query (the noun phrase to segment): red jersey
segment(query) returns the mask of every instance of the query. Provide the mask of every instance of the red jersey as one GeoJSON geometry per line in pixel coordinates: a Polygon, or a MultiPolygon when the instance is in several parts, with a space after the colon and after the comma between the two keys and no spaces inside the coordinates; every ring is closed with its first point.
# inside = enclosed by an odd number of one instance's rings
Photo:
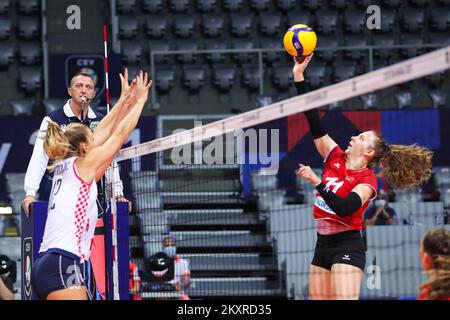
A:
{"type": "Polygon", "coordinates": [[[372,169],[366,168],[355,170],[346,168],[346,157],[345,153],[337,144],[329,153],[324,162],[325,162],[322,177],[322,181],[328,189],[343,198],[347,197],[350,192],[358,185],[367,185],[373,189],[373,194],[369,201],[363,204],[357,211],[350,215],[345,217],[338,216],[326,203],[318,192],[314,207],[314,217],[316,220],[319,233],[324,234],[328,234],[351,230],[362,230],[363,222],[363,214],[370,201],[376,198],[377,190],[377,179],[372,169]],[[331,232],[328,230],[334,230],[337,232],[331,232]]]}

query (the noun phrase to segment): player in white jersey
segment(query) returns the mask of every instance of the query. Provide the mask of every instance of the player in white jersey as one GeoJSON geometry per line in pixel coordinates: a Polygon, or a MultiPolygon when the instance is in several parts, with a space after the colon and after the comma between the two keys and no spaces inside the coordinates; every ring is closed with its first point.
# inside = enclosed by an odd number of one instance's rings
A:
{"type": "Polygon", "coordinates": [[[153,82],[141,71],[136,79],[128,86],[128,79],[121,76],[122,88],[122,94],[118,104],[112,110],[99,124],[93,134],[84,124],[70,124],[63,132],[55,122],[49,122],[44,144],[44,149],[47,154],[55,163],[50,168],[55,171],[43,240],[40,249],[38,258],[34,263],[32,270],[32,287],[37,298],[51,300],[67,300],[71,299],[82,300],[87,299],[87,292],[84,280],[86,268],[85,262],[89,257],[97,216],[96,200],[97,196],[96,182],[102,177],[115,155],[129,136],[136,126],[144,105],[147,101],[149,89],[153,82]]]}

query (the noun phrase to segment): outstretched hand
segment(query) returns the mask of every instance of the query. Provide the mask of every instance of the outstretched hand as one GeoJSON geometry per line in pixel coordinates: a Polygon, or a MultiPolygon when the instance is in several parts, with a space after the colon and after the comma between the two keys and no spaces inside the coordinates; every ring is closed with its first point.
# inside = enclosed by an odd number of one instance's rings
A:
{"type": "Polygon", "coordinates": [[[152,86],[152,82],[153,81],[148,78],[148,73],[145,73],[141,70],[138,75],[136,79],[136,99],[139,101],[143,101],[143,102],[147,101],[148,97],[148,93],[151,86],[152,86]]]}
{"type": "Polygon", "coordinates": [[[305,80],[304,79],[304,73],[308,65],[314,54],[313,53],[308,56],[299,58],[295,57],[293,59],[295,64],[293,68],[293,73],[295,83],[296,82],[305,80]]]}
{"type": "Polygon", "coordinates": [[[128,69],[124,67],[124,71],[123,76],[120,72],[119,75],[121,83],[121,93],[120,97],[125,99],[127,98],[126,96],[129,91],[130,86],[129,84],[128,69]]]}

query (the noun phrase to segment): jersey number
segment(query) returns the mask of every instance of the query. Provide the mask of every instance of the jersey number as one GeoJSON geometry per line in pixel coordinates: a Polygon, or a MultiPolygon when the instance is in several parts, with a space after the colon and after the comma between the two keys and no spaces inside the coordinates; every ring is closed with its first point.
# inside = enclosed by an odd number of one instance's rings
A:
{"type": "Polygon", "coordinates": [[[52,194],[50,201],[50,210],[53,210],[55,208],[55,204],[53,202],[54,198],[58,193],[60,190],[62,182],[62,179],[58,179],[55,183],[55,184],[52,191],[55,191],[52,194]]]}
{"type": "Polygon", "coordinates": [[[338,182],[338,178],[328,177],[326,179],[327,183],[326,184],[326,188],[324,189],[329,190],[330,188],[334,188],[332,190],[333,193],[337,193],[337,191],[341,188],[344,183],[344,181],[338,182]]]}

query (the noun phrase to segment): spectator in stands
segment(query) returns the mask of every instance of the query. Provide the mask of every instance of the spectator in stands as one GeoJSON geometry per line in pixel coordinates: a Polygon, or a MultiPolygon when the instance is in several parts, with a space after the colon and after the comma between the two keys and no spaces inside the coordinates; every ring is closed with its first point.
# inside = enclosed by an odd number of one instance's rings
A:
{"type": "Polygon", "coordinates": [[[434,173],[432,173],[430,180],[425,183],[421,186],[421,192],[423,201],[439,201],[440,196],[440,192],[438,189],[436,182],[434,173]]]}
{"type": "MultiPolygon", "coordinates": [[[[43,119],[39,130],[41,133],[47,131],[48,120],[52,120],[63,128],[72,123],[80,123],[86,125],[92,132],[104,116],[95,111],[89,106],[89,102],[96,96],[94,78],[90,74],[79,72],[72,77],[69,88],[67,90],[70,98],[64,106],[52,112],[43,119]]],[[[48,201],[52,183],[52,174],[47,169],[49,162],[49,158],[45,153],[43,147],[43,139],[37,138],[34,146],[33,151],[27,170],[24,183],[24,187],[26,195],[22,203],[23,210],[28,214],[29,204],[35,201],[39,189],[39,199],[43,201],[48,201]]],[[[123,196],[122,182],[119,181],[117,190],[116,199],[119,201],[127,201],[123,196]]],[[[125,68],[124,76],[128,82],[128,72],[125,68]]],[[[122,88],[122,95],[126,88],[122,88]]],[[[118,176],[118,169],[115,175],[118,176]]]]}
{"type": "Polygon", "coordinates": [[[141,280],[139,274],[139,270],[136,264],[130,261],[129,265],[130,273],[130,300],[142,300],[141,293],[141,285],[140,287],[141,280]]]}
{"type": "Polygon", "coordinates": [[[6,275],[11,272],[12,264],[12,263],[9,258],[5,255],[0,255],[0,300],[14,300],[14,289],[12,280],[7,276],[6,275]]]}
{"type": "Polygon", "coordinates": [[[183,300],[187,300],[190,298],[185,294],[185,290],[189,287],[190,283],[190,273],[189,262],[185,259],[179,257],[176,253],[176,240],[173,236],[168,236],[163,239],[163,250],[166,255],[174,259],[174,279],[170,281],[181,294],[180,299],[183,300]]]}
{"type": "Polygon", "coordinates": [[[429,276],[428,280],[422,283],[420,287],[421,291],[417,299],[420,300],[450,300],[450,230],[443,228],[436,228],[428,231],[422,240],[420,245],[419,256],[423,267],[429,276]]]}
{"type": "Polygon", "coordinates": [[[367,209],[364,215],[364,228],[371,225],[391,225],[396,223],[397,214],[393,208],[389,207],[388,202],[389,204],[387,197],[384,192],[380,191],[377,196],[372,206],[367,209]]]}

